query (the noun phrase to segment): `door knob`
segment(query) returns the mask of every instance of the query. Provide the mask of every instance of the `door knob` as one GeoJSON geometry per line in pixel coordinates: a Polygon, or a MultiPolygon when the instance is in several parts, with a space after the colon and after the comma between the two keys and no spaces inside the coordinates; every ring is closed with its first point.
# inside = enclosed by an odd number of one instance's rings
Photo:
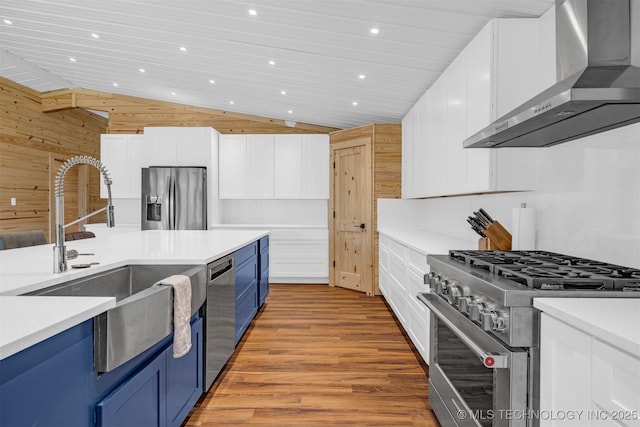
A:
{"type": "Polygon", "coordinates": [[[358,226],[362,229],[365,229],[365,225],[366,224],[362,223],[358,226]]]}

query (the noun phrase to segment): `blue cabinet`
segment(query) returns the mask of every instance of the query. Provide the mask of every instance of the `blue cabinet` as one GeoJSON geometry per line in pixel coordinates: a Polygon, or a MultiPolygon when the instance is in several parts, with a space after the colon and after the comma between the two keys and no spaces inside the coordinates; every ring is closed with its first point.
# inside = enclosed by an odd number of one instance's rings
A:
{"type": "Polygon", "coordinates": [[[157,427],[166,425],[166,395],[164,391],[166,387],[166,362],[167,358],[166,350],[157,356],[153,361],[102,400],[96,406],[96,414],[97,426],[124,426],[157,427]]]}
{"type": "Polygon", "coordinates": [[[259,274],[258,281],[258,307],[260,307],[264,304],[269,293],[269,236],[265,236],[259,240],[258,245],[259,254],[258,263],[258,270],[259,274]]]}
{"type": "Polygon", "coordinates": [[[192,340],[192,347],[188,353],[179,359],[173,359],[173,345],[166,350],[166,385],[167,389],[166,400],[167,426],[179,427],[195,404],[203,392],[203,326],[202,318],[191,324],[192,340]]]}
{"type": "Polygon", "coordinates": [[[256,241],[236,251],[234,255],[235,259],[235,345],[237,345],[250,324],[251,320],[255,317],[257,310],[258,276],[258,242],[256,241]]]}
{"type": "Polygon", "coordinates": [[[188,354],[178,359],[172,359],[172,335],[142,354],[112,371],[98,376],[93,369],[93,320],[88,320],[48,339],[0,361],[0,426],[30,426],[34,425],[53,426],[180,426],[202,393],[202,319],[196,316],[192,320],[192,348],[188,354]]]}
{"type": "Polygon", "coordinates": [[[134,426],[155,427],[174,426],[179,427],[202,393],[202,319],[198,318],[192,321],[191,327],[192,339],[192,347],[186,355],[177,359],[173,359],[173,345],[168,346],[142,369],[114,390],[96,405],[97,427],[134,426]]]}

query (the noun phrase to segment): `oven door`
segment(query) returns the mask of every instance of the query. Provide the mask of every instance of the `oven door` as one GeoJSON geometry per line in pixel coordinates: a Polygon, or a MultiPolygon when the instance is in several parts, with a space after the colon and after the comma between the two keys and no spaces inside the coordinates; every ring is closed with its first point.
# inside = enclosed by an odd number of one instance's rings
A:
{"type": "Polygon", "coordinates": [[[430,403],[440,422],[443,427],[454,426],[505,426],[514,427],[527,425],[528,355],[527,349],[506,347],[490,334],[484,331],[436,294],[422,294],[417,297],[431,309],[429,388],[430,403]]]}

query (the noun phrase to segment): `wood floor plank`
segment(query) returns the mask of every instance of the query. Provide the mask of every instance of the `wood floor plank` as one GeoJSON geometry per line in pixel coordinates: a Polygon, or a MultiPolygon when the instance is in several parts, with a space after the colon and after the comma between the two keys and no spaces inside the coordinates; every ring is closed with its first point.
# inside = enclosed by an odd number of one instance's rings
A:
{"type": "Polygon", "coordinates": [[[203,396],[191,412],[184,425],[190,427],[227,426],[244,426],[248,425],[317,427],[338,426],[407,426],[440,427],[428,402],[427,368],[381,297],[369,297],[353,291],[321,285],[272,285],[268,300],[241,341],[235,353],[209,392],[203,396]]]}

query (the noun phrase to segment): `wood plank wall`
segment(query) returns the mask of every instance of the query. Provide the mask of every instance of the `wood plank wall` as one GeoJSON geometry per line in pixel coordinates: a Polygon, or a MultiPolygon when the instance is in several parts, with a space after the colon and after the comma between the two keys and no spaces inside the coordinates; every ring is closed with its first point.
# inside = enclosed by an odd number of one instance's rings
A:
{"type": "MultiPolygon", "coordinates": [[[[401,133],[402,129],[401,124],[372,124],[351,129],[344,130],[331,133],[331,144],[371,136],[372,142],[372,163],[371,170],[373,182],[372,214],[373,222],[373,229],[377,230],[377,200],[381,198],[401,198],[401,164],[402,148],[401,133]]],[[[376,230],[373,240],[373,270],[374,294],[379,296],[379,273],[378,269],[379,249],[379,237],[376,230]]]]}
{"type": "MultiPolygon", "coordinates": [[[[46,113],[42,112],[40,93],[6,79],[0,77],[0,232],[25,231],[41,229],[50,237],[50,194],[52,177],[58,171],[50,171],[50,164],[55,164],[55,160],[63,160],[76,155],[86,155],[99,158],[100,152],[99,148],[100,134],[106,132],[107,120],[97,115],[82,109],[72,109],[46,113]],[[16,198],[17,206],[11,206],[10,201],[12,197],[16,198]]],[[[95,168],[89,168],[89,211],[94,211],[102,207],[105,202],[99,198],[99,173],[95,168]]],[[[77,211],[77,198],[69,197],[65,202],[65,213],[77,211]]],[[[95,222],[105,222],[103,215],[97,215],[91,219],[95,222]]]]}

